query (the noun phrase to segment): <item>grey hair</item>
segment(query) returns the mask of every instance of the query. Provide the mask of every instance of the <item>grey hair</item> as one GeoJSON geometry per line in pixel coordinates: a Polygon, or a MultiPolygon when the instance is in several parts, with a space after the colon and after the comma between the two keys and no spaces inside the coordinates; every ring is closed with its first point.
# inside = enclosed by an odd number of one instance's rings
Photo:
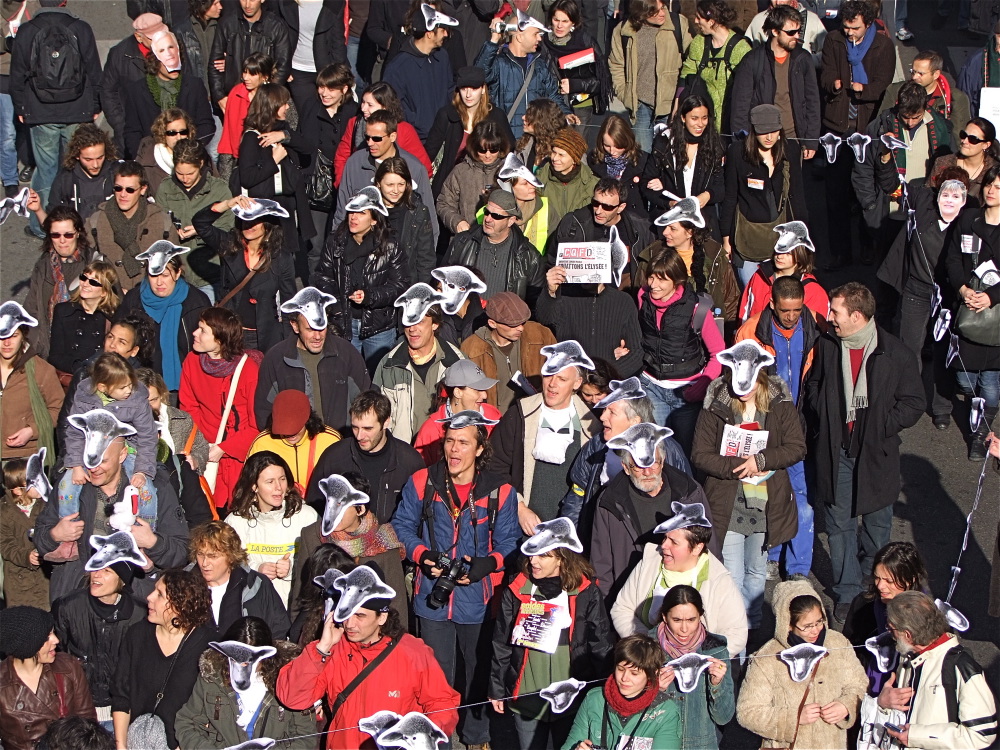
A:
{"type": "Polygon", "coordinates": [[[626,399],[618,403],[622,404],[626,418],[631,419],[637,419],[641,423],[655,423],[654,414],[652,404],[648,397],[644,397],[637,399],[626,399]]]}
{"type": "Polygon", "coordinates": [[[915,646],[927,646],[950,629],[946,619],[930,597],[923,592],[910,590],[896,595],[887,605],[888,621],[896,631],[905,631],[909,633],[915,646]]]}
{"type": "Polygon", "coordinates": [[[960,180],[956,179],[945,180],[939,187],[938,190],[939,193],[945,190],[954,191],[961,194],[963,201],[967,200],[967,195],[968,193],[966,185],[960,180]]]}

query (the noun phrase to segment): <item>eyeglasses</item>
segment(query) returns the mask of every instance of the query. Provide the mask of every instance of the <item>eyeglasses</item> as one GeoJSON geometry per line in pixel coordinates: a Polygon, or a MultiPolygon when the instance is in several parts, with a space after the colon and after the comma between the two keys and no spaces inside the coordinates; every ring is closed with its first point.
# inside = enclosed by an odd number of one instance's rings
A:
{"type": "Polygon", "coordinates": [[[140,189],[130,186],[114,185],[113,189],[116,193],[124,191],[130,195],[135,193],[140,189]]]}
{"type": "Polygon", "coordinates": [[[594,199],[591,203],[591,207],[594,209],[600,208],[606,212],[611,212],[616,211],[620,204],[607,204],[594,199]]]}
{"type": "Polygon", "coordinates": [[[490,217],[497,221],[500,221],[512,218],[514,218],[510,215],[500,214],[496,213],[486,210],[484,214],[490,217]]]}
{"type": "Polygon", "coordinates": [[[79,280],[88,284],[96,288],[101,288],[102,284],[99,280],[89,277],[84,274],[79,275],[79,280]]]}
{"type": "Polygon", "coordinates": [[[373,142],[378,143],[382,142],[386,136],[366,135],[364,140],[373,142]]]}
{"type": "Polygon", "coordinates": [[[961,140],[967,140],[970,144],[975,145],[981,144],[986,142],[986,139],[970,134],[966,131],[962,130],[959,135],[961,140]]]}
{"type": "Polygon", "coordinates": [[[171,137],[180,135],[185,137],[189,135],[189,129],[185,129],[178,130],[166,130],[165,133],[166,136],[171,137]]]}
{"type": "Polygon", "coordinates": [[[69,240],[73,239],[77,236],[77,232],[67,232],[63,233],[55,232],[50,232],[48,235],[49,239],[55,240],[61,238],[69,240]]]}
{"type": "Polygon", "coordinates": [[[779,31],[784,34],[791,37],[798,36],[801,30],[801,27],[797,27],[789,30],[787,29],[780,29],[779,31]]]}
{"type": "Polygon", "coordinates": [[[483,147],[476,150],[480,153],[489,154],[499,153],[500,150],[499,147],[483,147]]]}
{"type": "Polygon", "coordinates": [[[795,629],[802,632],[815,632],[820,630],[824,627],[826,623],[825,619],[803,626],[795,626],[795,629]]]}

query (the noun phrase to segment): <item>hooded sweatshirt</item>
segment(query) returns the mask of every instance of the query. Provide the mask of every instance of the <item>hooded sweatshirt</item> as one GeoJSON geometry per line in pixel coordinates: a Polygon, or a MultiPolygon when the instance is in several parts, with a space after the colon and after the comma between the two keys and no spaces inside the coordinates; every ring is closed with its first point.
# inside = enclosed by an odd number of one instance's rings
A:
{"type": "Polygon", "coordinates": [[[454,75],[448,52],[442,48],[433,51],[428,55],[417,49],[412,38],[408,38],[402,46],[397,55],[390,60],[383,74],[383,81],[391,85],[398,95],[402,105],[406,121],[411,123],[423,141],[427,138],[439,109],[448,103],[448,98],[454,87],[454,75]]]}

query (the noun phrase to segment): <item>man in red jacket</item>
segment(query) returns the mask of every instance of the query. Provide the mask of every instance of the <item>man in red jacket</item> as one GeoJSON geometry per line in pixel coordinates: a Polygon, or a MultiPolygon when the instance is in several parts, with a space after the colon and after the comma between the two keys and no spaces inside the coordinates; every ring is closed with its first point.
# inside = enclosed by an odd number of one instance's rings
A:
{"type": "Polygon", "coordinates": [[[372,598],[364,602],[342,623],[335,623],[333,611],[328,615],[320,640],[311,642],[298,657],[284,667],[279,674],[276,693],[283,705],[294,710],[308,709],[324,696],[336,707],[328,730],[325,747],[329,750],[374,750],[377,746],[373,737],[357,728],[360,721],[380,711],[389,710],[401,715],[411,712],[423,713],[450,738],[457,725],[459,694],[449,686],[432,650],[423,641],[408,634],[396,610],[390,607],[391,598],[372,598]],[[367,666],[389,651],[363,678],[355,688],[345,694],[345,689],[367,666]]]}

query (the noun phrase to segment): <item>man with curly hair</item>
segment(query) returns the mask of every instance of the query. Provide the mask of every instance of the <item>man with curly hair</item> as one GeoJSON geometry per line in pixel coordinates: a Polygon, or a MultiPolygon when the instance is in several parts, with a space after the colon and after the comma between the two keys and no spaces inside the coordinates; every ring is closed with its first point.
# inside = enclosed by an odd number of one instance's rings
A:
{"type": "Polygon", "coordinates": [[[73,207],[84,221],[94,213],[98,205],[106,200],[113,190],[113,170],[118,157],[118,152],[110,136],[96,124],[86,123],[79,126],[68,142],[61,168],[52,185],[47,206],[35,212],[40,224],[44,222],[48,213],[55,207],[61,205],[73,207]]]}

